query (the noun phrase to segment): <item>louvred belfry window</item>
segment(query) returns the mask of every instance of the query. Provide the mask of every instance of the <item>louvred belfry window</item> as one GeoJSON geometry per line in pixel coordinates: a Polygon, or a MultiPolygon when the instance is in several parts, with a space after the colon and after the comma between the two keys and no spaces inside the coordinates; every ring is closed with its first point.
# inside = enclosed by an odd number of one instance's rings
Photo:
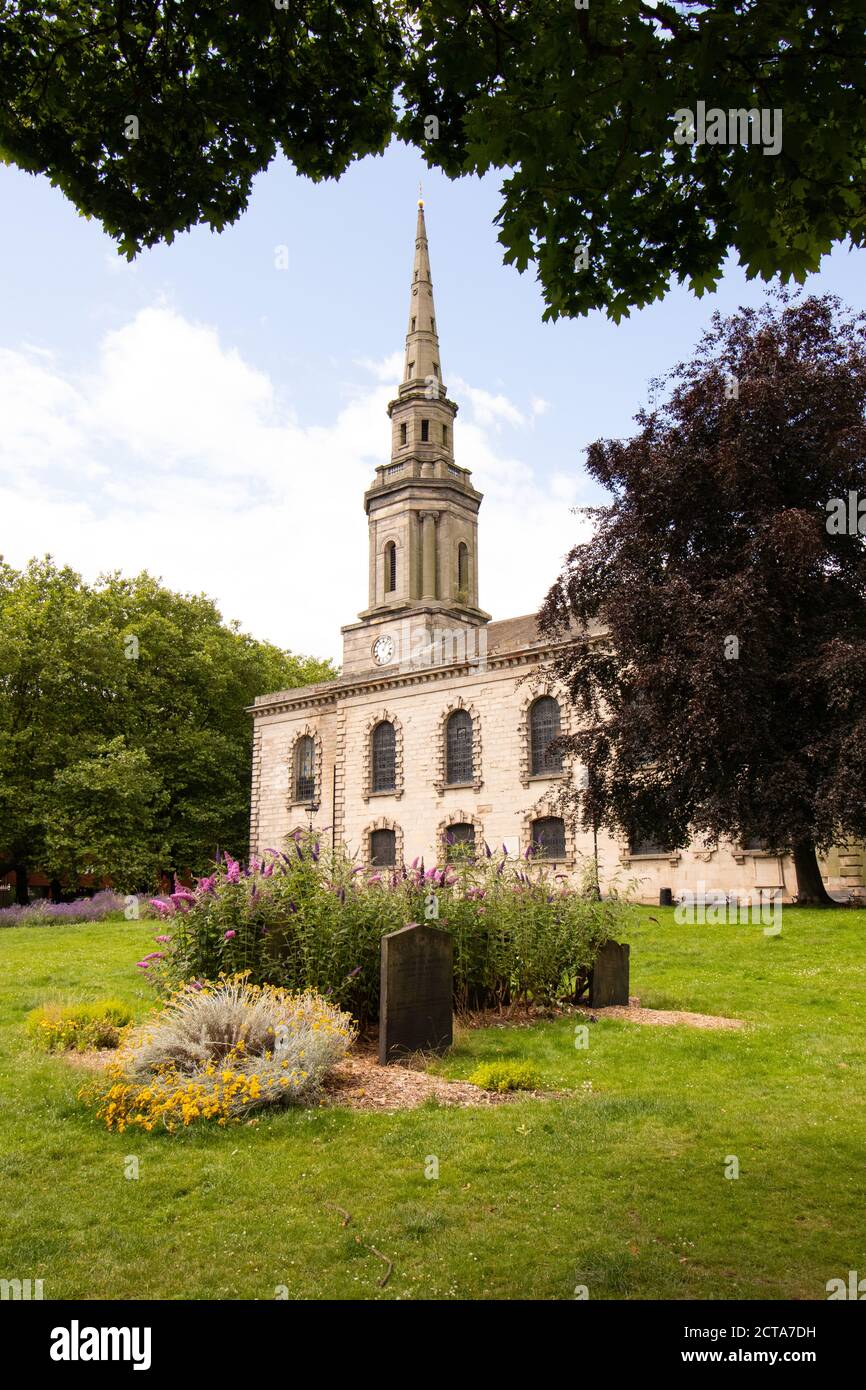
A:
{"type": "Polygon", "coordinates": [[[397,559],[396,544],[390,541],[385,548],[385,584],[387,592],[395,592],[397,584],[397,559]]]}

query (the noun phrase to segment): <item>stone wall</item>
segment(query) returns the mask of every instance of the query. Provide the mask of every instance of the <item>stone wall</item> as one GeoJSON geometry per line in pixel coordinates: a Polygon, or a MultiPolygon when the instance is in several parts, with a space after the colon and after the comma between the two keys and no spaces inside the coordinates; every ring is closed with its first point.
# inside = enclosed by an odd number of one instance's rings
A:
{"type": "MultiPolygon", "coordinates": [[[[384,675],[365,682],[319,687],[307,705],[303,690],[282,696],[282,708],[264,707],[255,718],[252,829],[253,849],[277,846],[296,826],[309,824],[307,810],[293,799],[292,756],[296,738],[310,732],[317,740],[317,796],[320,805],[314,823],[366,861],[371,829],[394,828],[406,862],[422,855],[429,865],[441,857],[441,837],[449,824],[466,821],[476,827],[476,844],[485,841],[497,851],[504,842],[512,854],[522,854],[530,843],[533,818],[555,813],[561,778],[530,776],[527,710],[535,696],[547,690],[534,664],[517,660],[496,662],[487,670],[384,675]],[[445,786],[444,743],[447,714],[462,706],[473,716],[475,735],[474,779],[470,786],[445,786]],[[397,785],[394,792],[376,793],[371,790],[370,737],[376,722],[388,717],[397,728],[397,785]]],[[[753,894],[759,889],[779,889],[786,900],[797,890],[792,861],[724,844],[709,852],[696,843],[686,850],[655,856],[630,856],[627,844],[604,833],[599,836],[599,862],[603,883],[629,887],[641,901],[657,903],[660,888],[669,887],[676,895],[701,889],[753,894]]],[[[863,890],[863,854],[859,848],[834,852],[825,869],[831,889],[863,890]]],[[[567,836],[566,855],[556,868],[575,876],[594,849],[590,832],[567,836]]]]}

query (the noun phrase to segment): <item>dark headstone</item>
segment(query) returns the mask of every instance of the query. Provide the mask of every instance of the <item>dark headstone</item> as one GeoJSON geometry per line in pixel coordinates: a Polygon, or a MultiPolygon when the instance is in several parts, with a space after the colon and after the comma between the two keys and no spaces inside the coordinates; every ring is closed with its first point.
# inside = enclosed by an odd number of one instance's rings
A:
{"type": "Polygon", "coordinates": [[[411,925],[383,937],[381,944],[381,982],[379,1040],[379,1062],[384,1064],[403,1054],[419,1051],[443,1053],[452,1043],[453,945],[450,932],[424,925],[411,925]]]}
{"type": "Polygon", "coordinates": [[[672,889],[669,887],[660,888],[659,899],[659,907],[668,907],[673,905],[673,898],[672,889]]]}
{"type": "Polygon", "coordinates": [[[629,962],[630,948],[628,944],[622,944],[608,939],[601,947],[596,957],[590,976],[589,1003],[591,1007],[601,1008],[611,1005],[629,1005],[629,962]]]}

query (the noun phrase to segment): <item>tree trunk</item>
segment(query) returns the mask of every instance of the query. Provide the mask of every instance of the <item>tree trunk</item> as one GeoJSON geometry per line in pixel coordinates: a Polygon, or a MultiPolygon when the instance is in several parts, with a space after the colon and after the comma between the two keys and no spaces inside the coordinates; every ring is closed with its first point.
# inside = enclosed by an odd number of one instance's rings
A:
{"type": "Polygon", "coordinates": [[[52,877],[49,890],[50,900],[54,903],[60,903],[62,898],[62,887],[60,882],[56,877],[52,877]]]}
{"type": "Polygon", "coordinates": [[[797,895],[798,903],[813,906],[835,907],[840,906],[828,893],[822,879],[814,845],[807,840],[794,845],[793,854],[797,883],[797,895]]]}
{"type": "Polygon", "coordinates": [[[21,906],[25,906],[29,903],[28,888],[29,877],[28,868],[26,864],[16,863],[15,867],[16,885],[16,903],[21,906]]]}

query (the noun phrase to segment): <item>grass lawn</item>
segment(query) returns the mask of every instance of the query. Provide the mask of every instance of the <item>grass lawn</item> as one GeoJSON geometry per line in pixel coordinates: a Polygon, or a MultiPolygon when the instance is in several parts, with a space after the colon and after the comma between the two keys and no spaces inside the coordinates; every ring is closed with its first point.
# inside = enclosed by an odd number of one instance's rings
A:
{"type": "Polygon", "coordinates": [[[680,926],[669,911],[649,908],[632,931],[632,989],[645,1005],[736,1016],[752,1025],[742,1032],[642,1026],[607,1019],[591,1025],[588,1051],[574,1048],[574,1020],[464,1032],[441,1070],[465,1078],[480,1061],[503,1057],[531,1060],[548,1087],[569,1091],[566,1098],[464,1110],[433,1106],[387,1115],[329,1109],[289,1111],[225,1129],[202,1126],[181,1134],[107,1133],[77,1098],[83,1072],[33,1049],[24,1032],[25,1013],[45,1001],[120,996],[143,1015],[152,998],[134,963],[151,944],[154,924],[120,922],[0,930],[0,1174],[5,1218],[0,1233],[0,1277],[43,1278],[45,1298],[272,1299],[281,1284],[292,1298],[573,1298],[579,1284],[594,1298],[826,1298],[826,1280],[866,1269],[864,1222],[866,912],[785,909],[782,937],[765,937],[760,926],[680,926]],[[384,1269],[369,1244],[394,1261],[387,1287],[376,1285],[384,1269]],[[124,1178],[126,1156],[139,1158],[139,1180],[124,1178]],[[724,1178],[728,1155],[739,1158],[739,1179],[724,1178]],[[425,1178],[426,1158],[438,1157],[439,1180],[425,1178]],[[331,1202],[353,1213],[346,1230],[331,1202]]]}

